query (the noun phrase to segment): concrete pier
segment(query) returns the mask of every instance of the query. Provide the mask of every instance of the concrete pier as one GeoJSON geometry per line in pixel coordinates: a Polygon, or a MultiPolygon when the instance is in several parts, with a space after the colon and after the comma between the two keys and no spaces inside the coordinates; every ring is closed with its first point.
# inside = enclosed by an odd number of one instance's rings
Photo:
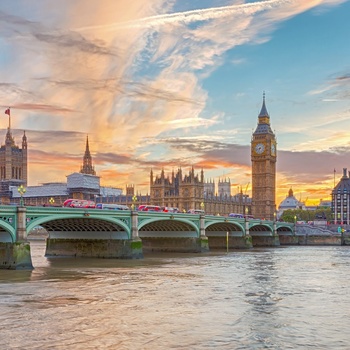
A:
{"type": "Polygon", "coordinates": [[[142,240],[116,240],[94,239],[52,239],[48,238],[46,241],[46,250],[45,257],[60,256],[102,258],[127,259],[136,259],[143,258],[142,247],[142,240]]]}
{"type": "Polygon", "coordinates": [[[0,242],[0,269],[23,270],[23,269],[28,270],[33,270],[31,255],[30,246],[29,242],[25,242],[5,243],[0,242]]]}

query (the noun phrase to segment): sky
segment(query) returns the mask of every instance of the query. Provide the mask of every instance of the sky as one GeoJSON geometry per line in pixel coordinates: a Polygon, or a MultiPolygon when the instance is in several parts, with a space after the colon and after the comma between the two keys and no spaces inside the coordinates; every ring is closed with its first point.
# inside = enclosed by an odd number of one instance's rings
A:
{"type": "MultiPolygon", "coordinates": [[[[134,185],[137,193],[148,194],[150,169],[158,176],[163,168],[167,176],[181,167],[185,174],[193,167],[198,174],[203,168],[206,181],[230,180],[232,195],[241,191],[251,196],[251,175],[250,142],[258,121],[264,91],[271,125],[277,139],[276,205],[280,203],[292,188],[295,196],[310,205],[329,198],[334,185],[340,180],[344,168],[350,168],[350,44],[349,0],[268,0],[263,1],[215,0],[0,0],[0,106],[4,110],[11,106],[11,131],[18,145],[25,129],[28,141],[29,175],[28,185],[37,185],[47,182],[65,182],[67,175],[81,170],[87,135],[94,166],[103,186],[121,187],[125,193],[125,185],[134,185]]],[[[0,123],[0,142],[4,145],[9,119],[4,113],[0,123]]]]}

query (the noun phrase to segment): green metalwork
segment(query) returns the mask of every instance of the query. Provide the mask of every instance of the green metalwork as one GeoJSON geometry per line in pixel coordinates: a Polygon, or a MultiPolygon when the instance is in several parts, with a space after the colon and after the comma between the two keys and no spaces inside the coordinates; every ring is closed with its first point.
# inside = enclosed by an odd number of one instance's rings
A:
{"type": "MultiPolygon", "coordinates": [[[[56,207],[25,207],[26,217],[26,230],[27,234],[37,226],[47,226],[55,229],[55,223],[60,227],[64,226],[64,231],[69,232],[74,232],[74,228],[80,223],[87,223],[96,226],[96,230],[106,228],[110,231],[117,231],[124,232],[130,240],[131,239],[132,229],[132,211],[121,211],[90,209],[84,209],[56,207]],[[74,221],[75,225],[70,226],[74,221]]],[[[288,223],[254,219],[246,221],[245,219],[206,215],[204,218],[204,228],[208,233],[211,231],[220,232],[229,232],[239,236],[243,236],[247,235],[246,226],[248,226],[250,235],[264,235],[273,236],[276,232],[294,236],[294,223],[288,223]]],[[[137,212],[138,231],[143,231],[142,229],[146,227],[150,227],[150,231],[156,230],[158,224],[166,231],[178,232],[181,238],[181,231],[188,230],[192,231],[195,236],[200,237],[200,215],[180,213],[137,212]]],[[[5,231],[10,235],[13,242],[16,241],[17,223],[17,206],[0,206],[0,230],[5,231]]]]}

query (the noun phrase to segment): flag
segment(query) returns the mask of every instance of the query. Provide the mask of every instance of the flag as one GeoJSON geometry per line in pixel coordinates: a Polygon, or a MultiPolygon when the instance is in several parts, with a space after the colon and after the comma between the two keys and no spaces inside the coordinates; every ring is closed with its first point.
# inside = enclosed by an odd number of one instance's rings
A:
{"type": "Polygon", "coordinates": [[[9,108],[5,110],[5,114],[9,115],[10,117],[10,108],[9,108]]]}

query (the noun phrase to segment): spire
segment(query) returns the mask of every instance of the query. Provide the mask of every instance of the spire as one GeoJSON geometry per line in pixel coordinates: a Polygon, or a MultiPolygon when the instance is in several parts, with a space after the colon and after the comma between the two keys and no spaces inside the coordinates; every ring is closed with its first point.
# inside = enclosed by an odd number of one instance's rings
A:
{"type": "Polygon", "coordinates": [[[272,130],[270,126],[270,117],[267,111],[267,110],[265,102],[265,92],[263,92],[263,101],[262,105],[261,110],[258,117],[258,124],[256,129],[253,134],[253,135],[260,134],[269,134],[274,135],[272,130]]]}
{"type": "Polygon", "coordinates": [[[83,161],[83,165],[81,168],[81,169],[80,173],[92,175],[96,175],[96,173],[93,166],[92,165],[92,158],[90,153],[89,146],[88,136],[87,135],[86,143],[86,147],[84,156],[83,161]]]}
{"type": "Polygon", "coordinates": [[[261,117],[269,117],[265,103],[265,92],[263,92],[263,102],[261,110],[259,115],[259,119],[261,117]]]}
{"type": "Polygon", "coordinates": [[[22,149],[27,149],[27,138],[25,133],[25,129],[24,132],[22,139],[22,149]]]}

